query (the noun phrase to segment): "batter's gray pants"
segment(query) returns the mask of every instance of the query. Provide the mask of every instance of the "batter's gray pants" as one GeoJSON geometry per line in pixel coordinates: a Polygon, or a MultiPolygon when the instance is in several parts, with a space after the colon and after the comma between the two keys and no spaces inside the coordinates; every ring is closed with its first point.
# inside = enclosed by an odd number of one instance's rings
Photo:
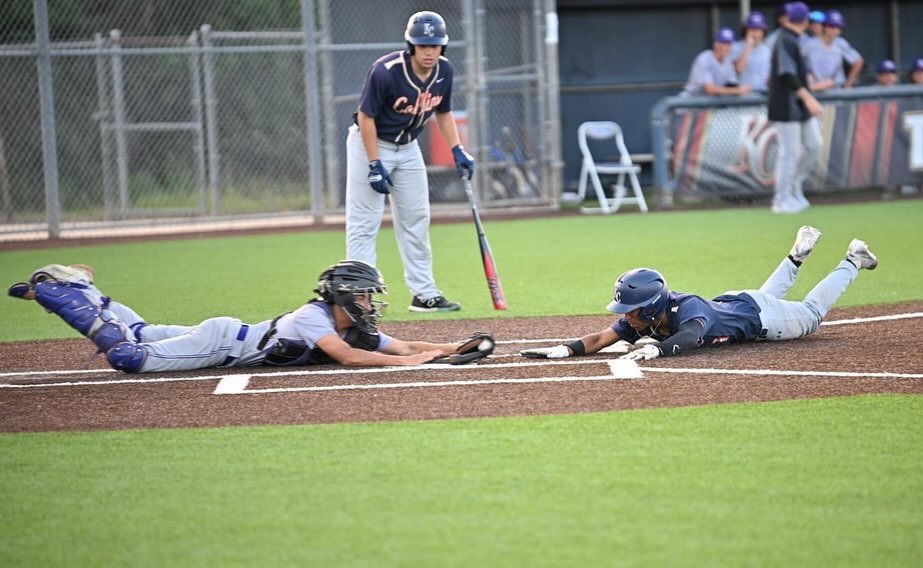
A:
{"type": "Polygon", "coordinates": [[[776,168],[774,204],[779,206],[795,197],[803,198],[803,183],[813,173],[819,162],[822,139],[820,123],[816,117],[802,122],[775,122],[779,150],[777,158],[776,168]]]}
{"type": "MultiPolygon", "coordinates": [[[[389,173],[394,186],[389,186],[392,216],[397,243],[404,269],[404,279],[412,294],[427,299],[442,294],[436,286],[433,273],[433,262],[429,236],[430,212],[428,180],[424,161],[417,140],[403,146],[378,140],[379,159],[389,173]]],[[[385,195],[373,191],[368,181],[368,159],[358,127],[351,126],[347,138],[346,249],[347,259],[361,260],[376,266],[376,242],[384,211],[385,195]]]]}
{"type": "Polygon", "coordinates": [[[791,301],[783,299],[796,279],[800,269],[786,257],[759,290],[746,290],[726,293],[731,294],[743,292],[751,296],[761,308],[760,317],[763,329],[762,340],[785,340],[796,339],[817,331],[824,317],[860,272],[853,264],[846,260],[841,261],[838,266],[810,291],[803,301],[791,301]]]}

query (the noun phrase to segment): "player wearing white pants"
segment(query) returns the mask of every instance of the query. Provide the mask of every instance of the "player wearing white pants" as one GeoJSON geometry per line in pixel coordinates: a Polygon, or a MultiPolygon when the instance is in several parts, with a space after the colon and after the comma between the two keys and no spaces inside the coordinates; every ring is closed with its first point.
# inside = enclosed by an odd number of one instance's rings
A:
{"type": "MultiPolygon", "coordinates": [[[[433,258],[429,239],[430,207],[426,167],[416,139],[403,146],[378,139],[377,143],[378,159],[391,175],[390,199],[395,235],[404,270],[404,280],[415,297],[431,298],[442,295],[435,283],[432,266],[433,258]]],[[[372,190],[367,179],[369,161],[357,126],[352,125],[347,138],[347,166],[348,188],[346,196],[347,258],[365,261],[373,265],[377,264],[376,245],[385,205],[385,195],[372,190]]]]}
{"type": "Polygon", "coordinates": [[[776,176],[771,212],[785,214],[798,213],[807,209],[810,205],[803,192],[803,183],[814,170],[818,162],[822,140],[818,118],[822,115],[822,107],[812,94],[808,82],[808,68],[800,47],[800,40],[808,25],[808,7],[802,2],[788,2],[784,8],[785,18],[773,49],[768,85],[767,118],[775,125],[779,149],[776,166],[776,176]]]}
{"type": "Polygon", "coordinates": [[[425,11],[411,15],[404,35],[408,49],[390,53],[375,61],[366,78],[347,138],[346,245],[348,258],[376,264],[376,244],[384,210],[385,196],[390,194],[396,238],[404,269],[405,281],[413,296],[409,310],[420,312],[454,311],[460,309],[460,304],[447,300],[435,284],[432,254],[429,237],[430,211],[428,182],[424,160],[417,139],[427,121],[433,116],[445,140],[451,148],[458,173],[471,179],[475,163],[461,144],[454,116],[450,110],[454,70],[444,54],[448,39],[445,21],[437,13],[425,11]]]}
{"type": "Polygon", "coordinates": [[[799,273],[800,267],[786,257],[759,290],[729,291],[723,295],[748,294],[760,308],[759,318],[762,325],[761,336],[756,340],[792,340],[816,332],[827,313],[852,282],[858,276],[859,270],[851,261],[842,260],[833,271],[829,274],[810,291],[803,301],[793,301],[784,299],[799,273]]]}
{"type": "Polygon", "coordinates": [[[777,133],[778,151],[775,174],[775,195],[773,204],[775,212],[794,213],[808,207],[809,203],[804,194],[804,183],[814,172],[818,164],[823,143],[819,119],[814,117],[802,122],[778,122],[774,124],[777,133]]]}
{"type": "Polygon", "coordinates": [[[601,332],[586,335],[568,344],[521,351],[522,356],[537,358],[556,358],[595,353],[621,340],[634,344],[644,336],[656,341],[622,356],[627,359],[651,359],[664,356],[675,356],[702,346],[715,346],[748,341],[797,339],[817,331],[826,314],[857,276],[861,269],[875,270],[879,262],[863,241],[855,239],[849,244],[846,256],[801,302],[784,299],[799,273],[801,264],[807,259],[822,234],[810,225],[800,228],[790,252],[758,290],[728,291],[710,301],[695,295],[670,291],[663,276],[655,270],[647,268],[634,269],[622,274],[615,283],[614,298],[606,309],[623,317],[601,332]]]}

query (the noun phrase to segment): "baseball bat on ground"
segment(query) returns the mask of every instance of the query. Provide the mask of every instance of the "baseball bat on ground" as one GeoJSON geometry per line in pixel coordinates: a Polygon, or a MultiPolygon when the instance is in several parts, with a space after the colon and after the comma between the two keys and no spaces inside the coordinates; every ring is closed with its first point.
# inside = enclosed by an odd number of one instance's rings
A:
{"type": "Polygon", "coordinates": [[[499,276],[497,271],[495,262],[482,226],[470,180],[464,178],[465,190],[468,198],[475,224],[481,253],[484,270],[492,302],[495,310],[505,310],[507,307],[499,276]]]}

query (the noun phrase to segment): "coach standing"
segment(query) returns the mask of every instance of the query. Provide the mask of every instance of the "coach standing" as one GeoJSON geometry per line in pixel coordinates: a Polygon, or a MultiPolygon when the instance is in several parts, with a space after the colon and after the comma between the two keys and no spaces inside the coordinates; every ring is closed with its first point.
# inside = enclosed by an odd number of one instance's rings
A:
{"type": "Polygon", "coordinates": [[[375,265],[377,237],[383,216],[385,196],[390,194],[395,234],[404,269],[405,281],[413,296],[410,310],[420,312],[457,311],[461,304],[447,300],[435,284],[429,235],[430,216],[429,189],[425,164],[417,139],[427,120],[434,114],[441,133],[450,147],[459,174],[472,178],[474,161],[461,145],[454,116],[451,111],[453,68],[444,55],[448,39],[445,20],[436,12],[422,11],[411,15],[404,36],[408,49],[390,53],[378,59],[372,66],[362,87],[358,109],[347,138],[347,181],[346,206],[347,257],[375,265]]]}
{"type": "Polygon", "coordinates": [[[798,213],[808,208],[809,204],[803,193],[803,182],[813,171],[818,161],[822,141],[819,122],[814,118],[822,115],[822,107],[808,89],[806,64],[800,50],[799,38],[808,26],[809,9],[804,2],[791,2],[786,4],[782,30],[774,46],[768,88],[768,119],[775,124],[779,149],[775,174],[775,189],[772,207],[773,213],[798,213]]]}

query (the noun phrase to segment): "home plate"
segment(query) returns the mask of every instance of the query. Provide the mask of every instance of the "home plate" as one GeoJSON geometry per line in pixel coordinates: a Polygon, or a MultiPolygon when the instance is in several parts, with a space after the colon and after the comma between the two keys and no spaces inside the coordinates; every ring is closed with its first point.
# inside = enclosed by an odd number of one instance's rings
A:
{"type": "Polygon", "coordinates": [[[635,360],[629,360],[615,359],[608,362],[613,378],[620,379],[639,379],[643,378],[642,371],[640,367],[635,360]]]}

